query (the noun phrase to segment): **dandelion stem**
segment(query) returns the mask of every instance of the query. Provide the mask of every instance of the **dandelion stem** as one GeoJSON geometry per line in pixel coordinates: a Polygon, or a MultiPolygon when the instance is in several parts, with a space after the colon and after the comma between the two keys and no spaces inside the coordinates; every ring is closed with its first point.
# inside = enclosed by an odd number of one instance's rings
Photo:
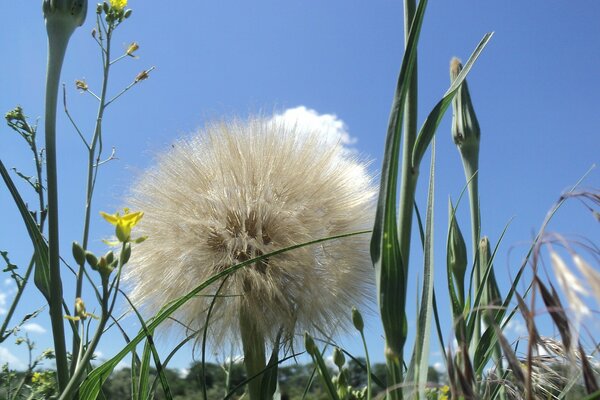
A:
{"type": "MultiPolygon", "coordinates": [[[[248,377],[254,376],[263,372],[266,367],[265,344],[264,336],[258,330],[254,320],[248,311],[247,307],[242,306],[240,312],[240,330],[244,354],[244,362],[248,377]]],[[[250,400],[261,400],[261,380],[262,374],[255,379],[248,381],[247,391],[250,400]]]]}

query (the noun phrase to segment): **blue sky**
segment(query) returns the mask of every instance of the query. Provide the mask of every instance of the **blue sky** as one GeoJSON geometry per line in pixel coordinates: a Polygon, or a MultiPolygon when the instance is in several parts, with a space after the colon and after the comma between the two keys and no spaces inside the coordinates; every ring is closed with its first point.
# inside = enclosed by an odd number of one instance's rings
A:
{"type": "MultiPolygon", "coordinates": [[[[105,251],[100,240],[112,231],[97,215],[98,210],[112,211],[123,205],[121,200],[137,174],[153,163],[153,158],[175,140],[201,127],[208,121],[259,113],[268,115],[303,106],[320,114],[335,115],[350,136],[358,140],[353,145],[365,158],[373,160],[370,171],[377,176],[381,165],[388,115],[402,55],[402,10],[401,1],[296,1],[146,2],[130,0],[133,16],[114,34],[114,52],[124,51],[131,41],[140,43],[139,59],[126,59],[114,66],[110,90],[115,94],[145,68],[156,66],[150,77],[112,105],[104,121],[105,147],[115,147],[118,159],[105,165],[100,174],[94,206],[91,249],[105,251]]],[[[551,205],[594,164],[600,162],[600,116],[597,97],[600,87],[600,3],[591,0],[578,2],[576,7],[566,2],[484,2],[474,1],[429,2],[419,48],[420,123],[449,86],[448,67],[452,55],[466,60],[485,32],[496,31],[494,36],[467,79],[482,130],[480,172],[482,230],[495,244],[506,223],[513,218],[495,267],[504,289],[517,269],[531,239],[551,205]]],[[[6,18],[0,26],[0,112],[21,105],[32,119],[42,116],[46,54],[46,36],[39,2],[2,2],[0,12],[6,18]]],[[[59,112],[59,162],[63,255],[70,257],[70,241],[81,240],[83,210],[85,158],[84,148],[63,114],[59,112]]],[[[98,90],[100,75],[99,51],[89,34],[95,23],[92,5],[87,20],[71,39],[61,79],[66,83],[69,108],[84,131],[90,133],[96,109],[95,99],[74,90],[74,80],[84,78],[92,89],[98,90]]],[[[450,115],[440,125],[437,144],[436,263],[438,282],[443,284],[447,197],[457,198],[465,182],[458,154],[450,137],[450,115]]],[[[13,262],[24,268],[31,252],[26,233],[6,190],[0,187],[0,250],[9,250],[13,262]]],[[[581,206],[574,202],[563,209],[550,228],[563,233],[597,237],[597,226],[581,206]]],[[[0,128],[0,157],[7,166],[31,171],[30,156],[24,144],[7,128],[0,128]]],[[[375,315],[368,319],[370,353],[373,360],[382,361],[381,329],[375,315]]],[[[14,320],[44,303],[31,284],[14,320]]],[[[25,357],[10,341],[0,344],[0,361],[25,357]]],[[[122,343],[117,332],[98,347],[105,357],[113,353],[122,343]]],[[[0,307],[6,308],[15,290],[0,280],[0,307]]],[[[52,346],[50,333],[30,332],[40,349],[52,346]]],[[[600,173],[596,168],[582,186],[600,188],[600,173]]],[[[466,202],[459,215],[465,237],[470,237],[466,202]]],[[[189,349],[183,350],[173,366],[184,367],[190,361],[189,349]]],[[[410,282],[416,282],[421,259],[415,255],[410,282]]],[[[67,297],[73,293],[72,280],[63,272],[67,297]]],[[[47,329],[46,311],[34,322],[47,329]]],[[[417,197],[424,203],[424,178],[417,197]]],[[[360,354],[360,349],[350,342],[349,348],[360,354]]],[[[164,349],[176,342],[164,339],[164,349]]],[[[444,300],[441,310],[449,310],[444,300]]]]}

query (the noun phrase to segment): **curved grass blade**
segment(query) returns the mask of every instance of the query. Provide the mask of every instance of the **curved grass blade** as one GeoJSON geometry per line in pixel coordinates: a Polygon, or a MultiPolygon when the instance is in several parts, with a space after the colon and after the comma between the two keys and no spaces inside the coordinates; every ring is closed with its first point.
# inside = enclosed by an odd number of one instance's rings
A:
{"type": "Polygon", "coordinates": [[[494,32],[486,33],[464,66],[464,68],[453,82],[440,101],[435,106],[429,114],[418,134],[412,154],[412,164],[413,168],[418,169],[422,158],[434,135],[440,122],[451,103],[460,85],[466,77],[474,63],[481,53],[493,35],[494,32]]]}
{"type": "Polygon", "coordinates": [[[165,396],[167,399],[171,399],[172,395],[170,389],[165,373],[165,371],[153,341],[153,334],[154,330],[149,331],[141,315],[125,293],[120,291],[132,308],[142,327],[142,329],[146,334],[146,341],[142,355],[138,388],[138,399],[149,399],[153,397],[153,393],[149,384],[150,368],[150,354],[153,357],[157,372],[158,378],[160,379],[165,396]]]}
{"type": "Polygon", "coordinates": [[[0,173],[20,213],[34,248],[35,265],[34,278],[34,282],[36,286],[44,296],[49,303],[50,301],[50,277],[48,253],[48,245],[41,233],[38,226],[33,218],[4,165],[0,159],[0,173]]]}
{"type": "MultiPolygon", "coordinates": [[[[273,365],[267,367],[262,371],[252,376],[247,378],[238,384],[233,388],[229,392],[222,400],[227,400],[231,398],[236,395],[236,393],[239,389],[243,387],[249,382],[254,379],[255,379],[264,374],[267,370],[276,367],[273,365]]],[[[277,362],[277,365],[281,364],[288,360],[292,359],[300,355],[304,354],[304,351],[299,353],[295,353],[282,359],[277,362]]]]}
{"type": "Polygon", "coordinates": [[[206,348],[208,332],[208,328],[211,315],[215,304],[219,294],[226,282],[229,276],[226,276],[221,283],[212,299],[207,312],[205,324],[203,328],[202,344],[201,357],[202,379],[202,392],[204,400],[208,400],[206,380],[206,348]]]}
{"type": "MultiPolygon", "coordinates": [[[[183,305],[203,290],[220,279],[242,268],[267,258],[299,248],[323,242],[357,235],[361,234],[370,233],[370,231],[361,231],[357,232],[349,233],[319,239],[296,245],[291,246],[268,253],[243,262],[230,267],[213,276],[205,281],[187,294],[165,305],[146,325],[148,331],[152,331],[183,305]]],[[[138,344],[146,337],[145,331],[141,330],[117,355],[96,368],[86,377],[80,388],[80,398],[86,400],[91,400],[96,399],[100,391],[102,385],[119,362],[138,344]]]]}
{"type": "Polygon", "coordinates": [[[277,336],[275,343],[273,347],[271,356],[268,362],[264,372],[262,376],[261,385],[261,399],[272,399],[277,389],[278,383],[278,367],[279,363],[278,359],[281,342],[282,329],[280,330],[277,336]]]}
{"type": "Polygon", "coordinates": [[[411,394],[412,388],[418,389],[418,398],[425,399],[425,386],[427,382],[427,375],[429,364],[429,354],[432,311],[434,272],[434,248],[433,244],[435,177],[435,138],[432,142],[430,174],[426,218],[424,241],[424,258],[423,283],[417,327],[416,337],[411,361],[408,369],[407,380],[409,390],[407,394],[407,398],[412,398],[411,394]]]}

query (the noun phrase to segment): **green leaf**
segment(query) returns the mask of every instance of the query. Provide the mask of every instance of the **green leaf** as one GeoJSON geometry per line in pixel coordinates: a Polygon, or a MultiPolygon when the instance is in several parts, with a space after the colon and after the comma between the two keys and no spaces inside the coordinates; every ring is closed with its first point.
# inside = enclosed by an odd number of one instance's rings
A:
{"type": "Polygon", "coordinates": [[[36,264],[34,275],[34,282],[49,303],[50,301],[50,279],[48,255],[48,245],[41,233],[38,226],[29,211],[25,203],[20,195],[2,161],[0,159],[0,173],[20,213],[25,225],[34,248],[36,264]]]}
{"type": "Polygon", "coordinates": [[[278,358],[280,346],[281,342],[280,342],[282,331],[280,330],[276,339],[275,343],[273,347],[271,356],[268,362],[262,377],[261,384],[261,399],[272,399],[277,389],[278,381],[278,358]]]}
{"type": "Polygon", "coordinates": [[[462,82],[466,77],[474,63],[491,38],[494,33],[486,33],[464,66],[464,68],[453,82],[440,101],[436,105],[429,114],[418,134],[412,154],[412,164],[413,168],[418,170],[421,160],[435,133],[439,124],[462,82]]]}

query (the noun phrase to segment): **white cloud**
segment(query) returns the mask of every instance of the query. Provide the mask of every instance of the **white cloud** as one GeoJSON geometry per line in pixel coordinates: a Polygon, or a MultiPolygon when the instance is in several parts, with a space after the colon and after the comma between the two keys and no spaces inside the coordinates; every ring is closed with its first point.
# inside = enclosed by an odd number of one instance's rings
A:
{"type": "Polygon", "coordinates": [[[178,368],[177,371],[179,378],[183,379],[187,377],[190,371],[190,369],[188,368],[178,368]]]}
{"type": "Polygon", "coordinates": [[[5,307],[7,302],[7,295],[5,292],[1,292],[0,290],[0,315],[3,315],[7,313],[7,311],[5,307]]]}
{"type": "Polygon", "coordinates": [[[433,365],[433,367],[437,372],[442,373],[446,372],[446,367],[444,363],[442,362],[435,362],[433,365]]]}
{"type": "Polygon", "coordinates": [[[43,334],[47,332],[45,328],[44,328],[40,325],[36,323],[27,323],[22,326],[23,330],[30,333],[34,333],[43,334]]]}
{"type": "Polygon", "coordinates": [[[523,321],[522,320],[513,318],[507,324],[505,328],[505,331],[516,334],[520,337],[526,336],[528,332],[526,327],[523,321]]]}
{"type": "Polygon", "coordinates": [[[131,368],[131,363],[132,362],[123,360],[119,362],[114,369],[116,371],[122,370],[126,368],[131,368]]]}
{"type": "Polygon", "coordinates": [[[6,286],[10,286],[14,285],[15,282],[14,279],[10,278],[5,278],[4,281],[4,285],[6,286]]]}
{"type": "Polygon", "coordinates": [[[26,365],[18,357],[13,354],[6,348],[0,346],[0,364],[8,363],[10,369],[22,370],[26,368],[26,365]]]}
{"type": "Polygon", "coordinates": [[[348,133],[348,128],[343,120],[339,119],[337,115],[333,114],[320,114],[316,111],[303,106],[298,107],[287,109],[283,113],[275,115],[271,120],[274,123],[279,124],[283,123],[290,124],[294,124],[300,128],[309,132],[314,131],[322,132],[325,136],[328,143],[335,144],[339,143],[352,152],[352,146],[359,140],[348,133]]]}

